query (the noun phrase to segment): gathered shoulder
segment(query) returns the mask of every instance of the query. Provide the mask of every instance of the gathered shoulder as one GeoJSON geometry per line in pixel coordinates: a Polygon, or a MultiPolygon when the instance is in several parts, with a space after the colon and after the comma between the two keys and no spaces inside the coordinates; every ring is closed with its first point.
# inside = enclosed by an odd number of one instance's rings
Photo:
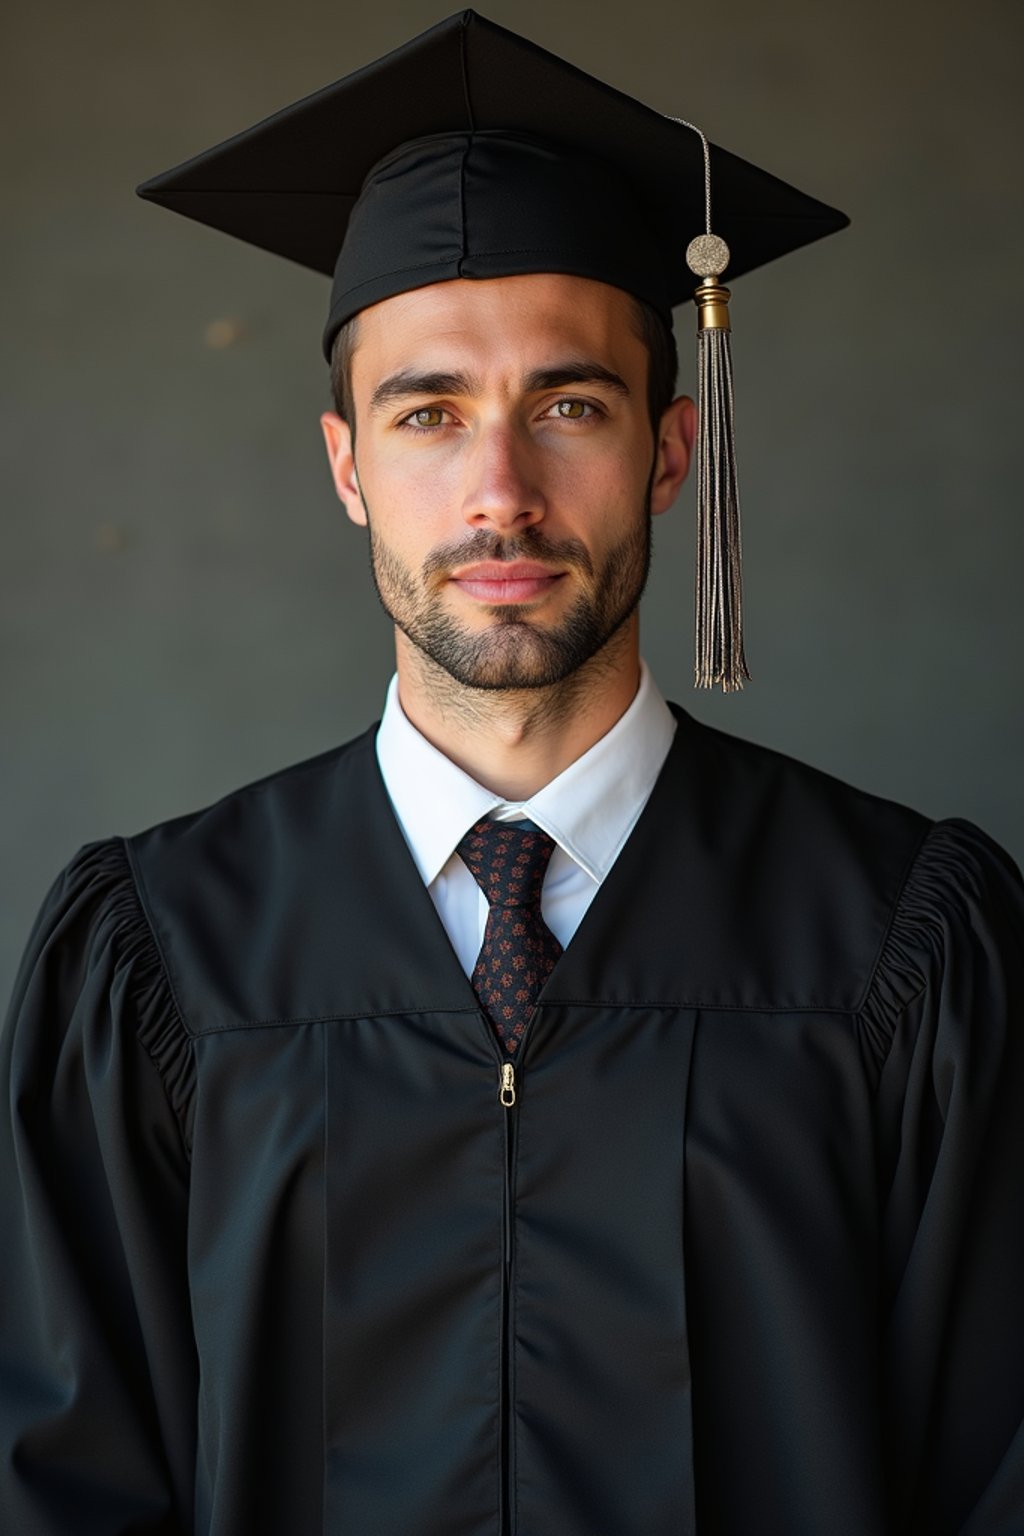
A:
{"type": "Polygon", "coordinates": [[[18,972],[5,1029],[12,1037],[20,1031],[23,1038],[12,1044],[35,1055],[58,1052],[63,1042],[44,1038],[49,1034],[87,1033],[95,1022],[118,1015],[129,1018],[139,1042],[155,1064],[180,1127],[185,1147],[189,1147],[195,1066],[190,1041],[157,940],[142,900],[126,839],[116,836],[84,843],[60,871],[46,893],[32,926],[18,972]]]}
{"type": "Polygon", "coordinates": [[[996,999],[1003,990],[1006,973],[1024,973],[1024,884],[1019,868],[1007,850],[974,823],[964,818],[948,818],[933,822],[922,841],[893,907],[881,947],[859,1011],[880,1058],[886,1055],[901,1015],[929,990],[937,1003],[945,990],[951,1007],[967,1006],[981,1012],[987,998],[996,999]]]}

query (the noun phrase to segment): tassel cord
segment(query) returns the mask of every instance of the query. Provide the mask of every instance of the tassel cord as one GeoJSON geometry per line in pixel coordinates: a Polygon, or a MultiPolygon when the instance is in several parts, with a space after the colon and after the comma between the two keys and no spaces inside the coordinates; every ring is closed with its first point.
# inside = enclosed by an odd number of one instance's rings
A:
{"type": "Polygon", "coordinates": [[[738,488],[733,440],[733,395],[730,336],[727,329],[702,330],[699,337],[699,384],[698,495],[695,687],[709,687],[719,682],[724,691],[737,691],[750,676],[743,651],[741,554],[738,488]]]}

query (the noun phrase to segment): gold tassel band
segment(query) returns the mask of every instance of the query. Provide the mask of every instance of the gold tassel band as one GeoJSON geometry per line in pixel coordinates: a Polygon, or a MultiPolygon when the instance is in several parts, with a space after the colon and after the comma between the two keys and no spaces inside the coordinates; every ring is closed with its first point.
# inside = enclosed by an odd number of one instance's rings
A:
{"type": "Polygon", "coordinates": [[[698,332],[713,329],[731,330],[728,305],[731,294],[729,289],[719,283],[713,278],[706,278],[697,288],[694,297],[698,312],[698,332]]]}

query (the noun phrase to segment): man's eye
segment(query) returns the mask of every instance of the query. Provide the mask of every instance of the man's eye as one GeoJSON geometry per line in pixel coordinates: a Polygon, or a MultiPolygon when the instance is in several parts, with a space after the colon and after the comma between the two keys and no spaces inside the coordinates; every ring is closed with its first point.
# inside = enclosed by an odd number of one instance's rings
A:
{"type": "Polygon", "coordinates": [[[560,419],[578,420],[586,419],[585,413],[595,414],[596,408],[589,402],[573,398],[558,400],[553,408],[560,419]]]}
{"type": "Polygon", "coordinates": [[[446,413],[442,407],[425,407],[415,410],[401,421],[400,425],[415,430],[431,430],[442,425],[441,419],[446,413]]]}

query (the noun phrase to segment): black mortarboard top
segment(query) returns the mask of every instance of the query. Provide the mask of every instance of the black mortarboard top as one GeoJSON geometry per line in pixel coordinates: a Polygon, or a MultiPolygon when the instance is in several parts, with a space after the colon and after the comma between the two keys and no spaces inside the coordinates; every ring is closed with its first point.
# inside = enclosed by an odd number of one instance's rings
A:
{"type": "Polygon", "coordinates": [[[698,680],[736,688],[746,673],[739,630],[739,527],[732,459],[713,455],[713,413],[731,441],[731,381],[724,262],[734,277],[847,225],[847,216],[708,141],[697,129],[665,116],[470,9],[450,16],[391,52],[138,187],[138,195],[333,277],[329,317],[322,340],[326,357],[340,326],[358,310],[412,288],[459,277],[484,278],[554,270],[599,279],[645,299],[671,324],[671,308],[694,294],[691,270],[701,276],[702,424],[697,471],[703,559],[698,554],[698,623],[709,659],[698,667],[698,680]]]}

